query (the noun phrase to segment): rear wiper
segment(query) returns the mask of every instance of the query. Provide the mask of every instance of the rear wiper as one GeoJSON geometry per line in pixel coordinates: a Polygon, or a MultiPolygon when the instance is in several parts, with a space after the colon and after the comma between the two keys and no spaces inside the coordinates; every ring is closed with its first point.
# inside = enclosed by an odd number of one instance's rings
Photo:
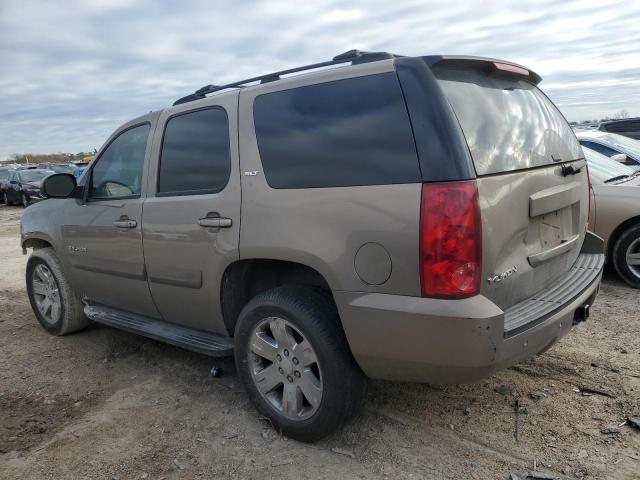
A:
{"type": "Polygon", "coordinates": [[[631,177],[628,175],[620,175],[608,179],[603,183],[611,183],[617,181],[623,180],[631,177]]]}

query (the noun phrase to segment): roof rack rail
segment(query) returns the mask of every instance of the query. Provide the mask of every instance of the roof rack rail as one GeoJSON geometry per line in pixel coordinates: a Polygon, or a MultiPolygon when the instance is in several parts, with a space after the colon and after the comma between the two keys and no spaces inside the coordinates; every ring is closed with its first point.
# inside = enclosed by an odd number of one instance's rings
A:
{"type": "Polygon", "coordinates": [[[280,80],[281,76],[294,73],[345,63],[358,64],[394,58],[399,56],[385,52],[365,52],[353,49],[336,56],[332,60],[280,71],[222,85],[207,85],[202,87],[192,94],[183,97],[175,101],[173,106],[205,98],[207,94],[227,89],[242,88],[248,84],[257,82],[264,83],[280,80]]]}

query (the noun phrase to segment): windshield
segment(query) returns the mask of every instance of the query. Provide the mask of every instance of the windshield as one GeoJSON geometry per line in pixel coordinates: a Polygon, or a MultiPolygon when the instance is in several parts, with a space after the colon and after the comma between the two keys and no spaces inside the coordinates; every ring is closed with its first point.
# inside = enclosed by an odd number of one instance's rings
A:
{"type": "Polygon", "coordinates": [[[0,181],[3,181],[8,179],[9,175],[10,172],[7,170],[0,170],[0,181]]]}
{"type": "Polygon", "coordinates": [[[56,172],[49,170],[27,170],[20,173],[20,178],[23,183],[27,183],[41,180],[50,175],[54,174],[56,172]]]}
{"type": "Polygon", "coordinates": [[[618,146],[630,154],[635,158],[640,158],[640,141],[629,138],[621,135],[615,134],[607,134],[600,137],[613,145],[618,146]]]}
{"type": "Polygon", "coordinates": [[[477,173],[483,175],[530,168],[552,164],[556,161],[570,161],[582,158],[580,146],[573,132],[563,116],[548,98],[535,85],[523,80],[496,77],[480,71],[470,70],[435,68],[433,71],[456,115],[466,138],[477,173]]]}
{"type": "Polygon", "coordinates": [[[590,178],[593,183],[604,183],[614,178],[630,177],[636,174],[636,170],[611,159],[606,156],[583,146],[585,157],[588,163],[590,178]]]}

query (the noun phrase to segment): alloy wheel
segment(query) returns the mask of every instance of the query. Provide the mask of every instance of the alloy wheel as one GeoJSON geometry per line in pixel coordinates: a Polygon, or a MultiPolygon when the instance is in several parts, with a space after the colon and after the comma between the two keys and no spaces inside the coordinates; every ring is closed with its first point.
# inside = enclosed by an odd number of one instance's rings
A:
{"type": "Polygon", "coordinates": [[[303,420],[312,416],[320,406],[323,393],[322,377],[317,355],[310,343],[295,325],[284,319],[276,316],[262,319],[253,330],[249,338],[249,365],[253,380],[260,394],[278,413],[292,420],[303,420]]]}
{"type": "Polygon", "coordinates": [[[630,271],[637,277],[640,278],[640,238],[637,238],[631,242],[627,249],[626,254],[626,261],[630,271]]]}
{"type": "Polygon", "coordinates": [[[44,264],[40,263],[34,268],[31,280],[31,285],[36,305],[40,314],[45,321],[51,325],[55,324],[59,321],[62,311],[62,303],[58,286],[54,276],[50,269],[44,264]]]}

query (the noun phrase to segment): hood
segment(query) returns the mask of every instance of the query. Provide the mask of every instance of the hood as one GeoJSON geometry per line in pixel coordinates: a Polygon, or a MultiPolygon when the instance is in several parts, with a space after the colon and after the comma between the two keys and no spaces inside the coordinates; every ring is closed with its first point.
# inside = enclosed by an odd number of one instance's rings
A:
{"type": "Polygon", "coordinates": [[[40,180],[38,181],[28,182],[24,184],[27,187],[38,189],[40,189],[42,185],[43,181],[44,180],[40,180]]]}

